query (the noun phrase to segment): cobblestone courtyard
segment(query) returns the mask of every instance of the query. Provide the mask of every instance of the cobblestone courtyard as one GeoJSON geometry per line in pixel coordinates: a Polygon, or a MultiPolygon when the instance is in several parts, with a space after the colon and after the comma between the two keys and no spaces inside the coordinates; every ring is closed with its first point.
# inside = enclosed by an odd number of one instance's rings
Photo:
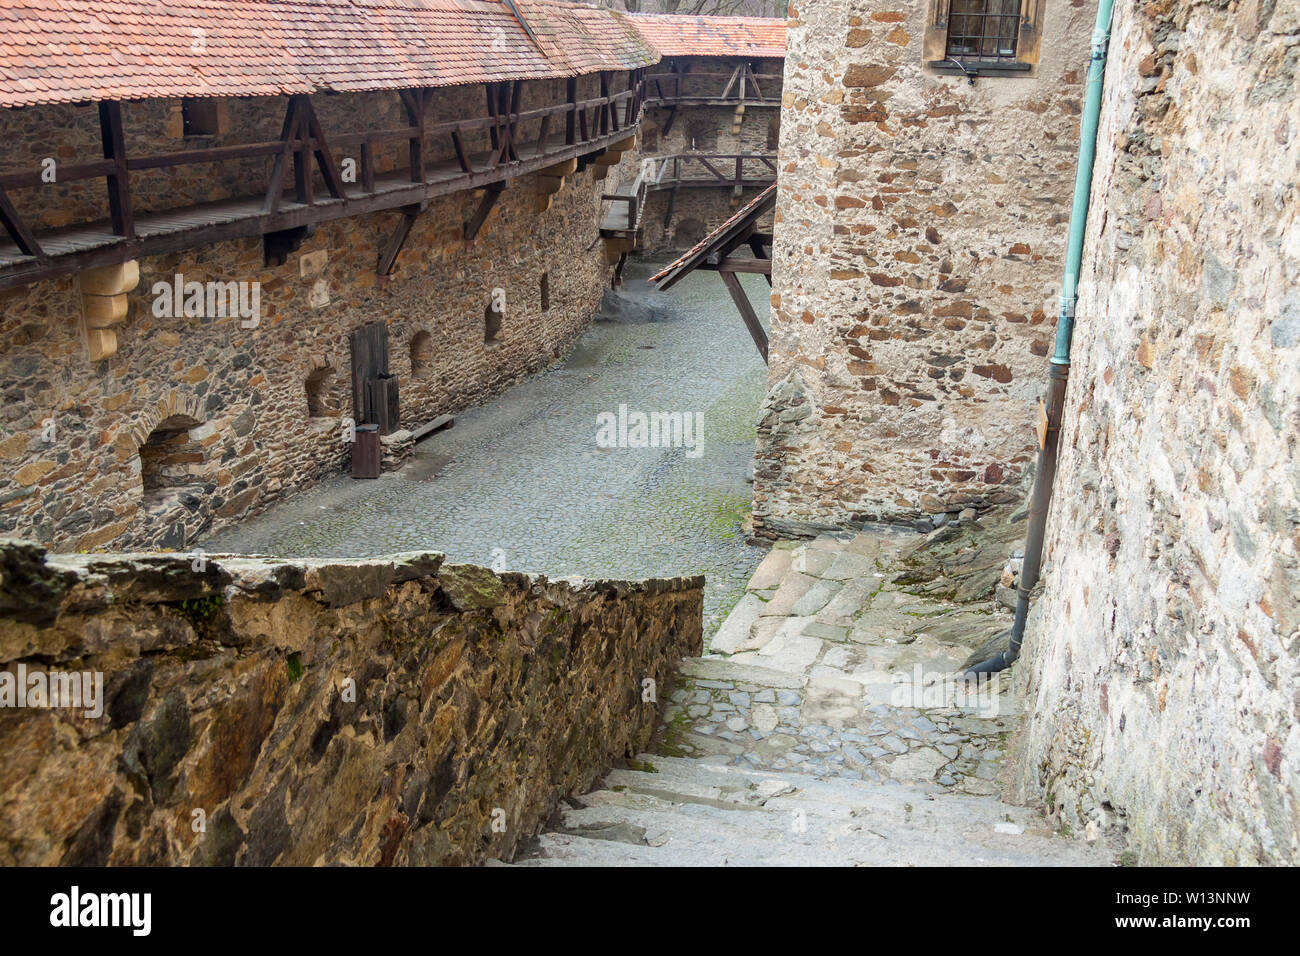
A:
{"type": "MultiPolygon", "coordinates": [[[[764,551],[745,544],[757,412],[764,392],[765,368],[717,276],[697,272],[663,295],[645,283],[653,262],[629,263],[620,308],[600,317],[561,363],[515,387],[489,404],[458,414],[454,425],[417,444],[414,457],[400,470],[366,482],[339,475],[240,527],[227,529],[201,542],[206,551],[301,556],[358,557],[425,549],[443,550],[451,559],[548,574],[635,578],[700,573],[706,574],[705,632],[711,635],[741,594],[764,551]],[[596,441],[598,413],[617,413],[620,405],[642,412],[692,412],[703,416],[703,451],[695,458],[682,448],[600,448],[596,441]]],[[[760,276],[745,276],[751,300],[766,320],[768,287],[760,276]]]]}

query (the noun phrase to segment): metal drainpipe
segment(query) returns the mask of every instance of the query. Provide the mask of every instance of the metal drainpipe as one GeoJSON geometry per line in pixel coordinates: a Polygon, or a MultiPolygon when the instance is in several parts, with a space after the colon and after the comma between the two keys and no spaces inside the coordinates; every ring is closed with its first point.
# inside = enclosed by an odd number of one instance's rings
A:
{"type": "Polygon", "coordinates": [[[1070,349],[1090,194],[1113,4],[1115,0],[1100,0],[1091,42],[1091,54],[1083,115],[1064,276],[1054,353],[1051,359],[1046,413],[1047,427],[1045,440],[1040,448],[1023,561],[1017,593],[1017,605],[1008,649],[967,669],[964,676],[968,679],[1006,669],[1018,658],[1022,644],[1032,588],[1038,583],[1048,513],[1056,470],[1059,438],[1070,365],[1070,349]]]}

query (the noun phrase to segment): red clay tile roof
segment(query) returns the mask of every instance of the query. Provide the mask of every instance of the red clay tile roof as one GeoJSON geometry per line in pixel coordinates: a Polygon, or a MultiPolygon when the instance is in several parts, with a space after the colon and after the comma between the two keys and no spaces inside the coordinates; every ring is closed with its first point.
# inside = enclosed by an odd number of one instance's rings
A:
{"type": "Polygon", "coordinates": [[[696,268],[717,246],[724,245],[741,227],[755,221],[775,204],[777,183],[773,183],[755,196],[735,213],[677,259],[646,280],[651,283],[657,283],[660,289],[665,289],[696,268]]]}
{"type": "Polygon", "coordinates": [[[781,58],[785,56],[785,20],[774,18],[632,14],[633,21],[662,57],[681,56],[714,56],[718,57],[781,58]]]}
{"type": "Polygon", "coordinates": [[[575,76],[599,71],[641,68],[657,62],[659,56],[624,15],[607,9],[550,0],[515,0],[545,50],[542,55],[501,0],[83,0],[0,0],[0,106],[160,97],[278,95],[329,90],[344,92],[575,76]]]}

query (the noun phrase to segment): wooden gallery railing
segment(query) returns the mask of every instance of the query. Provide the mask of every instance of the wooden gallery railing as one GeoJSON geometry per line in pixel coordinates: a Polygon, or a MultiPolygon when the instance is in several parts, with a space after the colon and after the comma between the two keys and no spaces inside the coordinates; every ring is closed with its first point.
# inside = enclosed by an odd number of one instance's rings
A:
{"type": "Polygon", "coordinates": [[[643,159],[644,174],[649,190],[670,190],[663,221],[665,229],[671,221],[680,188],[729,187],[738,198],[746,187],[765,188],[777,180],[777,153],[749,153],[711,154],[692,152],[643,159]]]}
{"type": "Polygon", "coordinates": [[[659,107],[745,104],[780,107],[783,78],[780,73],[772,74],[756,73],[746,61],[727,73],[681,71],[651,74],[647,78],[647,92],[650,105],[659,107]]]}
{"type": "Polygon", "coordinates": [[[380,258],[381,268],[389,250],[399,249],[413,218],[428,199],[463,190],[485,188],[483,201],[465,227],[465,238],[473,239],[509,179],[576,159],[580,168],[635,134],[645,102],[644,70],[627,72],[628,89],[613,93],[614,73],[601,73],[601,96],[578,100],[576,77],[567,81],[566,102],[521,111],[522,81],[487,83],[485,115],[427,124],[428,107],[439,91],[426,88],[401,91],[407,126],[326,136],[308,94],[289,96],[280,138],[275,141],[186,150],[145,156],[127,154],[120,103],[98,103],[103,159],[57,167],[58,184],[100,178],[107,182],[108,219],[38,234],[23,220],[6,193],[11,190],[46,187],[41,170],[0,172],[0,221],[11,243],[0,243],[0,289],[84,269],[246,236],[283,234],[289,243],[319,222],[402,207],[405,222],[380,258]],[[136,216],[132,212],[131,173],[167,167],[230,162],[261,157],[271,160],[264,188],[258,194],[136,216]],[[409,143],[406,168],[380,175],[375,160],[377,146],[402,141],[409,143]],[[340,150],[358,153],[357,182],[344,182],[340,150]],[[472,133],[487,129],[489,149],[471,154],[465,145],[472,133]],[[431,161],[431,145],[441,141],[454,158],[431,161]],[[523,143],[520,128],[537,122],[537,138],[523,143]],[[315,177],[317,170],[329,196],[316,196],[315,177]]]}

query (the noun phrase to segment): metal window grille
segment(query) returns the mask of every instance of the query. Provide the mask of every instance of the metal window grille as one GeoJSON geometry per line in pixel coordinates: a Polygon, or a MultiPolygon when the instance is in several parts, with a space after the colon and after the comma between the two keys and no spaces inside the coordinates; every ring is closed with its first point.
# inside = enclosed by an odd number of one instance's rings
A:
{"type": "Polygon", "coordinates": [[[1015,61],[1022,0],[951,0],[948,22],[946,55],[960,59],[999,62],[1015,61]]]}

